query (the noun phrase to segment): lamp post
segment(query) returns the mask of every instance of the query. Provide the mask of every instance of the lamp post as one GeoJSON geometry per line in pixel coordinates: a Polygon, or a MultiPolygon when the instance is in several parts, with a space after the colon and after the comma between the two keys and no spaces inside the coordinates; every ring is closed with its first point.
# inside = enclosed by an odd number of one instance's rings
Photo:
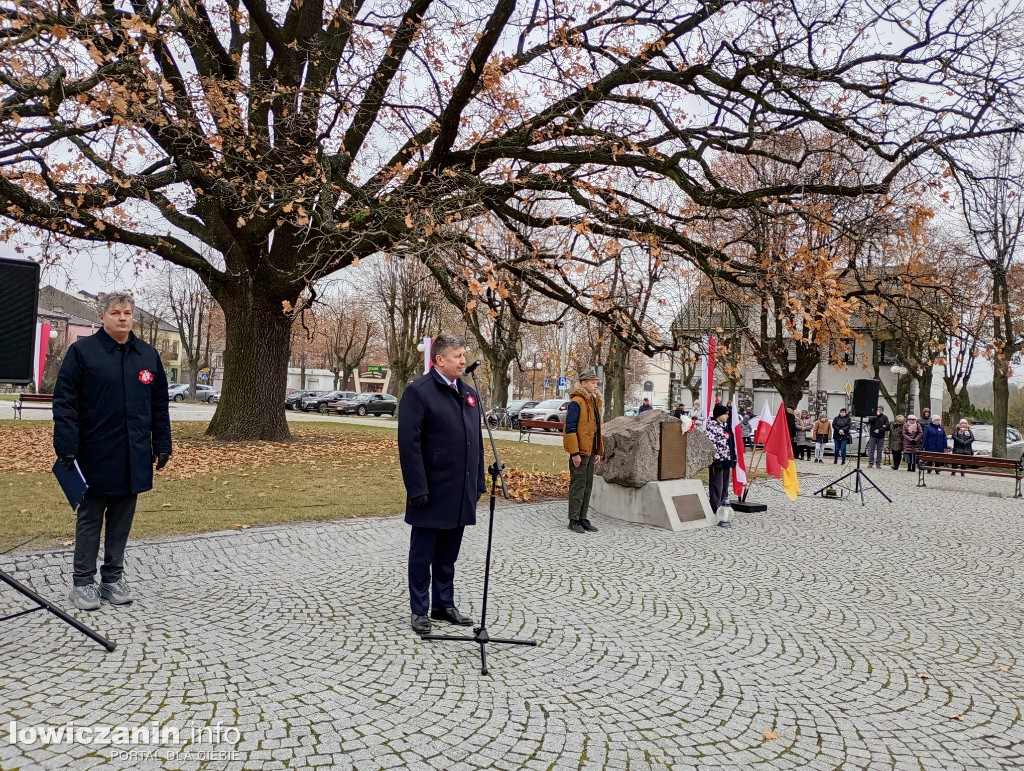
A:
{"type": "Polygon", "coordinates": [[[527,365],[527,369],[532,371],[531,384],[531,400],[536,401],[537,377],[537,374],[544,366],[543,362],[539,359],[537,354],[534,354],[533,358],[527,365]]]}
{"type": "MultiPolygon", "coordinates": [[[[900,378],[910,373],[909,369],[898,362],[891,367],[891,371],[897,378],[897,392],[898,394],[900,378]]],[[[907,414],[911,413],[911,400],[912,396],[908,382],[905,409],[907,414]]]]}

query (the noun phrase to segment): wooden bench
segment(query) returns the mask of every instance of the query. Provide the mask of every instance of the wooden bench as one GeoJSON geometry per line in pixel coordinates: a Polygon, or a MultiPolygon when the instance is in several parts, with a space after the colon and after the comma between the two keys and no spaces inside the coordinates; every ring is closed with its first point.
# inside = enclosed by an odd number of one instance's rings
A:
{"type": "Polygon", "coordinates": [[[555,431],[561,433],[564,427],[562,423],[558,421],[524,420],[519,420],[519,441],[524,441],[524,436],[529,443],[531,433],[541,433],[555,431]]]}
{"type": "Polygon", "coordinates": [[[18,399],[14,402],[13,407],[15,414],[15,419],[22,419],[21,411],[27,409],[52,409],[53,394],[30,394],[24,393],[19,395],[18,399]]]}
{"type": "Polygon", "coordinates": [[[957,473],[1007,478],[1015,480],[1015,491],[1014,498],[1022,498],[1022,479],[1024,479],[1024,461],[986,456],[930,452],[917,452],[916,459],[918,470],[918,487],[926,487],[925,478],[925,471],[933,471],[940,473],[945,470],[957,473]],[[950,464],[964,465],[966,469],[949,469],[950,464]],[[933,464],[944,464],[944,467],[937,467],[933,464]]]}

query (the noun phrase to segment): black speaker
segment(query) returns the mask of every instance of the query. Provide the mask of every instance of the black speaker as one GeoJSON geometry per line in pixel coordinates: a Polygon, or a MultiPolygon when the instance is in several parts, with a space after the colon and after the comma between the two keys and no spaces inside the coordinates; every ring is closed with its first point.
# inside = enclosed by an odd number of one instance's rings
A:
{"type": "Polygon", "coordinates": [[[25,260],[0,258],[0,383],[23,385],[33,382],[34,368],[33,363],[40,272],[39,264],[25,260]]]}
{"type": "Polygon", "coordinates": [[[880,381],[871,379],[859,379],[854,382],[852,398],[852,412],[854,417],[874,417],[878,405],[880,390],[880,381]]]}

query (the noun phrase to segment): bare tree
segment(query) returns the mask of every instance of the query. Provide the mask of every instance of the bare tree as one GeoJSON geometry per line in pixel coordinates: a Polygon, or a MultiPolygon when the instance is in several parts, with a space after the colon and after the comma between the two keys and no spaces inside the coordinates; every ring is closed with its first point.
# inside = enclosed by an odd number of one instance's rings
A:
{"type": "Polygon", "coordinates": [[[1021,259],[1020,253],[1024,219],[1024,142],[1019,136],[1001,136],[973,146],[973,153],[949,157],[959,189],[962,219],[973,258],[984,269],[990,288],[988,299],[992,329],[990,355],[993,367],[993,454],[997,457],[1005,457],[1009,385],[1013,363],[1024,348],[1024,329],[1018,320],[1021,309],[1015,306],[1016,294],[1010,280],[1021,259]]]}
{"type": "Polygon", "coordinates": [[[201,369],[209,369],[211,383],[213,379],[212,367],[213,363],[215,329],[222,328],[221,315],[217,304],[209,290],[195,273],[168,264],[160,283],[165,306],[178,331],[188,371],[188,380],[190,387],[190,395],[194,398],[201,369]]]}
{"type": "Polygon", "coordinates": [[[334,373],[334,389],[347,388],[351,377],[365,360],[370,343],[378,328],[366,304],[350,292],[338,293],[322,299],[321,318],[321,331],[325,338],[325,367],[334,373]]]}
{"type": "Polygon", "coordinates": [[[422,338],[433,336],[438,332],[439,307],[443,302],[435,280],[428,269],[419,260],[388,256],[375,257],[368,276],[366,290],[374,304],[392,377],[391,387],[395,395],[400,399],[407,385],[423,371],[423,353],[417,349],[422,338]]]}

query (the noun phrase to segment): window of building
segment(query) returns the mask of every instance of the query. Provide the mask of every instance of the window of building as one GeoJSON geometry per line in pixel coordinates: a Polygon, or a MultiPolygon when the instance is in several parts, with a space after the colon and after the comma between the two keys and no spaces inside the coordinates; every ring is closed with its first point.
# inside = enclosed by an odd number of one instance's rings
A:
{"type": "Polygon", "coordinates": [[[897,341],[880,341],[878,344],[878,359],[880,364],[885,365],[894,365],[897,361],[896,351],[897,345],[897,341]]]}
{"type": "Polygon", "coordinates": [[[851,365],[856,363],[856,344],[855,340],[849,338],[845,338],[834,344],[832,348],[833,355],[840,363],[851,365]]]}

